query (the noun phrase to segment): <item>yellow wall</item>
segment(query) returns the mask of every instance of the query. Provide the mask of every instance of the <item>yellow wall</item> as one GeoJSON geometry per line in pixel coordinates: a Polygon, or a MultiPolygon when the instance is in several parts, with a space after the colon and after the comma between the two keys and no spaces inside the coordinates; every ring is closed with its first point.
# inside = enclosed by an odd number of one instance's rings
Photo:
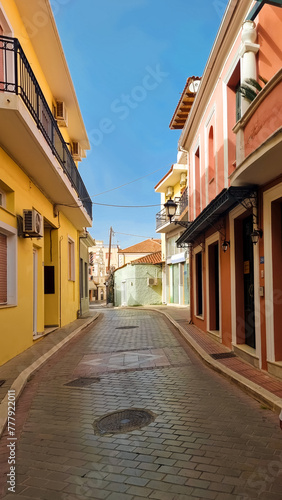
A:
{"type": "Polygon", "coordinates": [[[56,273],[55,296],[44,296],[44,263],[50,266],[50,231],[45,229],[45,238],[23,238],[17,237],[17,254],[18,276],[17,280],[18,292],[18,302],[16,307],[0,306],[0,365],[34,344],[33,337],[33,247],[38,250],[38,279],[37,332],[43,332],[46,316],[49,324],[58,324],[60,314],[60,287],[61,289],[61,327],[76,319],[79,306],[79,242],[78,233],[69,220],[60,213],[58,217],[54,217],[52,205],[42,193],[11,158],[0,148],[0,180],[6,184],[14,193],[14,209],[9,211],[0,207],[0,220],[13,227],[17,228],[17,221],[16,214],[23,215],[23,209],[35,208],[43,217],[58,230],[52,231],[52,243],[53,257],[56,267],[56,273]],[[68,281],[68,235],[75,241],[75,282],[68,281]]]}

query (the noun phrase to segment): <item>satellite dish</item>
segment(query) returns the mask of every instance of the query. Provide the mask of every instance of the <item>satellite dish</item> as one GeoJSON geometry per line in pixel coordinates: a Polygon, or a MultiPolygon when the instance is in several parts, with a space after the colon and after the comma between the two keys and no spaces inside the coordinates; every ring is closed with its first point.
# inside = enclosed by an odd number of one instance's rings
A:
{"type": "Polygon", "coordinates": [[[201,79],[200,81],[200,79],[196,79],[192,81],[191,81],[188,88],[191,93],[196,93],[199,87],[201,79]]]}

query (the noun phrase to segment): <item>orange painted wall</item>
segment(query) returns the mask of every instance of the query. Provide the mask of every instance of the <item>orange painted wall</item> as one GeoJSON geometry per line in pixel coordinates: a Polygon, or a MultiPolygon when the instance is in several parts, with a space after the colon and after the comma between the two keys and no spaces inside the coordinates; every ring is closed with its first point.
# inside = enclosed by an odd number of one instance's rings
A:
{"type": "Polygon", "coordinates": [[[257,41],[260,45],[260,49],[258,55],[258,74],[268,80],[281,68],[282,54],[282,38],[281,34],[282,18],[282,9],[278,7],[275,7],[265,4],[258,17],[257,25],[258,37],[257,41]]]}
{"type": "Polygon", "coordinates": [[[245,156],[247,156],[254,151],[269,137],[279,128],[281,127],[282,121],[282,83],[281,81],[263,101],[253,115],[246,125],[244,131],[245,156]]]}

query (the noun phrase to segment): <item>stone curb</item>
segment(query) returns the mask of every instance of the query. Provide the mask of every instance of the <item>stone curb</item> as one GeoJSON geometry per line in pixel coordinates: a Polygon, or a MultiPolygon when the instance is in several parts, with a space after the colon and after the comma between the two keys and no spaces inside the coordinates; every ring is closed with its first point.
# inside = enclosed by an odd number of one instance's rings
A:
{"type": "Polygon", "coordinates": [[[144,308],[143,309],[150,311],[153,310],[163,315],[176,327],[183,338],[207,365],[233,382],[250,395],[260,402],[267,405],[272,410],[278,414],[282,408],[282,399],[263,388],[257,384],[247,379],[243,376],[226,367],[212,358],[206,352],[189,334],[186,330],[182,327],[167,313],[152,307],[153,308],[144,308]]]}
{"type": "MultiPolygon", "coordinates": [[[[31,375],[35,372],[52,356],[67,343],[78,334],[87,327],[99,317],[99,313],[97,313],[82,325],[77,328],[52,348],[35,361],[29,366],[22,371],[14,381],[9,390],[15,391],[15,400],[17,401],[21,394],[27,382],[31,375]]],[[[7,423],[8,396],[8,392],[3,399],[0,405],[0,439],[4,431],[7,423]]]]}

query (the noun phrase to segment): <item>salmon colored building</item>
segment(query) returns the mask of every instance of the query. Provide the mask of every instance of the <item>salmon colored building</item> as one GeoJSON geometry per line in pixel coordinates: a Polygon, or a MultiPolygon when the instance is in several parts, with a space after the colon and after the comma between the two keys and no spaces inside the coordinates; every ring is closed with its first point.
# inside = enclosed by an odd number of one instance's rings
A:
{"type": "Polygon", "coordinates": [[[282,1],[263,1],[231,0],[226,10],[191,109],[185,108],[181,99],[173,116],[182,130],[178,150],[187,152],[188,190],[188,215],[189,225],[177,241],[177,246],[189,249],[191,268],[191,317],[194,324],[253,365],[282,378],[282,337],[281,333],[282,313],[282,79],[282,1]],[[261,90],[255,90],[249,78],[261,83],[261,90]],[[247,85],[248,93],[244,93],[243,85],[247,85]],[[254,96],[250,97],[250,87],[254,96]]]}

